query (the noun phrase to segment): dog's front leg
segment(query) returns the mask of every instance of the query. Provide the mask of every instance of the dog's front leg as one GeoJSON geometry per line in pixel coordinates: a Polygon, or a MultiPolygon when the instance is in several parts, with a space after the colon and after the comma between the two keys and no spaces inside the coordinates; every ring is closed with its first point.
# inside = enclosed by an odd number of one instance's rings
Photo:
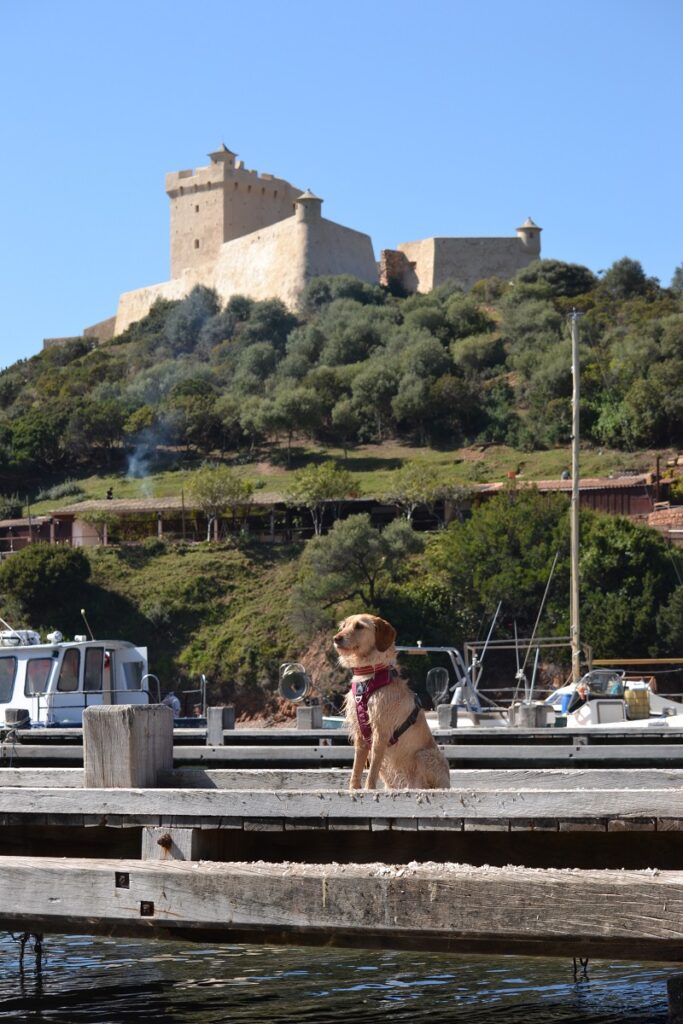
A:
{"type": "Polygon", "coordinates": [[[363,771],[367,762],[369,750],[369,746],[362,738],[356,741],[354,751],[354,759],[350,783],[350,790],[361,789],[361,780],[363,771]]]}
{"type": "Polygon", "coordinates": [[[368,774],[366,781],[365,788],[369,790],[374,790],[377,786],[377,782],[389,741],[389,737],[381,737],[374,730],[370,758],[370,762],[368,774]]]}

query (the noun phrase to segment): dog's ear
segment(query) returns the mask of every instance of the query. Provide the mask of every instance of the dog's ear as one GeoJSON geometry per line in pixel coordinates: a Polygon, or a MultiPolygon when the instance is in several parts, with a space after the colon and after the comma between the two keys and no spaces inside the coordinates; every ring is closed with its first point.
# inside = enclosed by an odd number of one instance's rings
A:
{"type": "Polygon", "coordinates": [[[385,652],[394,642],[396,638],[396,632],[393,626],[385,620],[376,616],[372,616],[375,628],[375,646],[379,652],[385,652]]]}

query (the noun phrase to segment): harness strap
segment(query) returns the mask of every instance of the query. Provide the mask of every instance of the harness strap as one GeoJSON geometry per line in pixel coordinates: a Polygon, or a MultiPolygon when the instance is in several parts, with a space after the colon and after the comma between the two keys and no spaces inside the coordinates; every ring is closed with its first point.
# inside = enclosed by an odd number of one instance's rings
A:
{"type": "MultiPolygon", "coordinates": [[[[372,731],[368,711],[368,699],[377,690],[392,682],[393,674],[389,666],[379,666],[375,669],[369,666],[354,670],[357,675],[363,674],[364,678],[357,678],[355,674],[352,680],[352,692],[354,697],[359,728],[364,740],[369,744],[372,739],[372,731]],[[374,674],[365,677],[370,671],[374,674]]],[[[390,746],[395,744],[402,735],[416,722],[421,706],[418,698],[415,694],[415,705],[412,711],[405,721],[395,730],[389,742],[390,746]]]]}
{"type": "Polygon", "coordinates": [[[421,705],[418,697],[415,694],[415,705],[412,711],[405,721],[394,732],[389,742],[390,746],[395,744],[401,736],[405,732],[416,722],[421,709],[421,705]]]}

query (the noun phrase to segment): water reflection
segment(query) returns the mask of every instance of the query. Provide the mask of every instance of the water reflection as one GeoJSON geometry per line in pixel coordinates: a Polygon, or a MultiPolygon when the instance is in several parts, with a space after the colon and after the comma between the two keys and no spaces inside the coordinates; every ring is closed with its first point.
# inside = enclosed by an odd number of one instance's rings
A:
{"type": "Polygon", "coordinates": [[[18,944],[6,935],[0,939],[3,970],[0,979],[0,1021],[63,1024],[122,1024],[152,1020],[156,1024],[324,1024],[348,1019],[363,1024],[403,1022],[414,1024],[629,1024],[666,1024],[666,979],[676,970],[670,965],[639,965],[590,961],[587,981],[574,982],[572,960],[470,957],[249,946],[193,946],[172,943],[47,936],[41,970],[37,970],[29,947],[21,970],[18,944]]]}

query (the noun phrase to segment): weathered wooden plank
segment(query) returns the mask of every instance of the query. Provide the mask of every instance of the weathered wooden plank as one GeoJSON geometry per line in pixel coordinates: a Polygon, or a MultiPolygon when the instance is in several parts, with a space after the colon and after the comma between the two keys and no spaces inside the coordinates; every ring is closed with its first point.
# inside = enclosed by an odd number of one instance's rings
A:
{"type": "Polygon", "coordinates": [[[21,788],[3,787],[0,791],[0,814],[98,815],[103,820],[112,815],[123,815],[133,824],[163,824],[167,822],[188,826],[198,821],[209,823],[219,818],[323,818],[350,821],[358,819],[452,819],[506,821],[510,820],[557,819],[594,822],[619,819],[683,818],[683,791],[675,789],[631,790],[469,790],[465,789],[426,791],[283,791],[128,789],[21,788]]]}
{"type": "MultiPolygon", "coordinates": [[[[472,789],[609,789],[613,788],[646,789],[683,787],[683,769],[641,769],[635,774],[630,769],[608,768],[562,768],[464,769],[451,769],[450,775],[452,787],[472,789]]],[[[295,769],[239,768],[177,768],[160,774],[159,785],[170,788],[191,788],[269,790],[292,790],[347,789],[350,777],[349,770],[341,768],[295,769]]],[[[0,784],[22,784],[21,781],[3,783],[3,770],[0,768],[0,784]]]]}
{"type": "MultiPolygon", "coordinates": [[[[486,743],[450,744],[441,747],[451,762],[460,767],[465,765],[494,766],[504,764],[508,767],[530,765],[570,766],[576,764],[626,765],[651,767],[656,764],[662,767],[683,765],[683,744],[655,743],[624,745],[592,743],[587,744],[553,745],[521,745],[486,743]]],[[[286,766],[351,765],[354,753],[349,746],[279,746],[198,746],[180,745],[174,747],[173,753],[175,765],[201,765],[286,766]]],[[[0,748],[0,763],[8,766],[38,762],[77,765],[82,763],[82,748],[78,746],[1,743],[0,748]]]]}
{"type": "MultiPolygon", "coordinates": [[[[630,789],[683,788],[683,769],[640,769],[636,774],[629,769],[498,768],[494,769],[451,769],[451,785],[455,788],[480,789],[601,789],[624,788],[630,789]]],[[[324,789],[343,790],[347,788],[350,776],[347,768],[293,769],[248,768],[244,769],[177,768],[160,772],[158,786],[166,788],[238,789],[255,790],[315,790],[324,789]]],[[[83,771],[79,768],[0,768],[0,787],[82,787],[83,771]]]]}
{"type": "MultiPolygon", "coordinates": [[[[568,764],[590,762],[637,764],[655,762],[665,765],[668,761],[683,765],[683,744],[655,743],[624,745],[609,744],[531,745],[479,744],[450,744],[440,747],[448,759],[459,764],[472,763],[542,764],[547,762],[568,764]]],[[[282,745],[261,747],[249,746],[194,748],[180,745],[174,748],[174,762],[179,765],[188,763],[261,764],[305,764],[328,763],[350,765],[353,759],[353,750],[344,746],[299,747],[282,745]]]]}
{"type": "MultiPolygon", "coordinates": [[[[656,741],[662,739],[672,743],[683,743],[683,724],[659,725],[645,719],[639,726],[558,728],[494,727],[479,725],[475,727],[435,728],[433,734],[439,743],[454,742],[459,744],[478,743],[483,739],[503,743],[515,744],[521,740],[563,744],[585,738],[590,743],[617,739],[627,742],[638,742],[645,737],[656,741]]],[[[291,727],[247,727],[237,723],[235,728],[226,730],[225,742],[277,743],[287,741],[309,741],[316,743],[323,738],[344,743],[348,742],[348,733],[345,727],[331,728],[325,726],[299,730],[293,723],[291,727]]],[[[79,742],[83,731],[77,727],[51,727],[45,730],[28,729],[15,731],[19,742],[49,742],[56,738],[79,742]]],[[[206,740],[207,726],[194,727],[174,727],[174,736],[177,740],[202,743],[206,740]]]]}
{"type": "Polygon", "coordinates": [[[84,786],[89,787],[120,787],[155,786],[158,770],[173,767],[173,717],[171,709],[163,705],[103,705],[86,708],[83,713],[84,786]]]}
{"type": "Polygon", "coordinates": [[[379,864],[356,865],[242,864],[85,860],[2,857],[0,863],[3,882],[13,898],[0,906],[0,926],[4,929],[145,934],[171,938],[211,935],[215,939],[374,946],[570,956],[575,955],[679,961],[683,958],[683,872],[607,871],[473,867],[455,864],[426,864],[395,867],[379,864]]]}
{"type": "Polygon", "coordinates": [[[53,768],[0,768],[0,786],[45,788],[46,787],[58,787],[62,788],[75,787],[83,787],[83,768],[53,768]]]}

